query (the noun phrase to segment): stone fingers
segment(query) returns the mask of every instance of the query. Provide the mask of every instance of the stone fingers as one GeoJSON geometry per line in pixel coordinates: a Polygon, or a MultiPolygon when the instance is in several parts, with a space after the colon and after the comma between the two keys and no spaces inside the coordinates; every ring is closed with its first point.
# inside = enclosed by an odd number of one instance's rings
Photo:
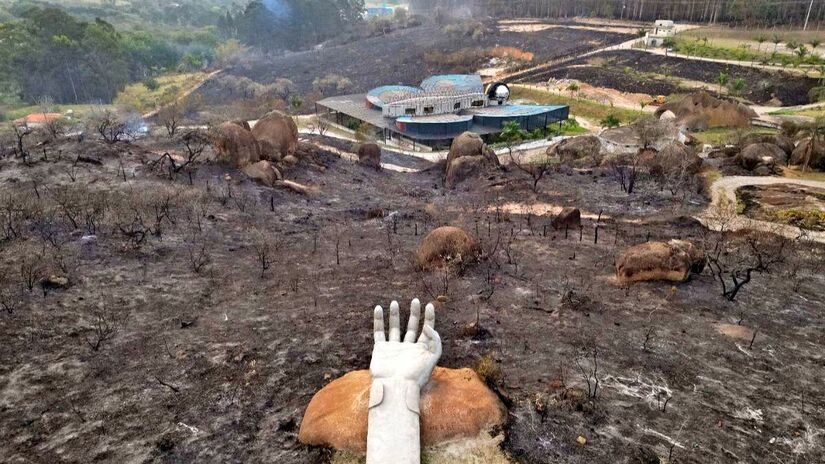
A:
{"type": "Polygon", "coordinates": [[[408,321],[406,333],[404,339],[404,343],[415,343],[416,335],[418,331],[420,316],[420,302],[417,298],[412,300],[410,308],[410,316],[408,321]]]}

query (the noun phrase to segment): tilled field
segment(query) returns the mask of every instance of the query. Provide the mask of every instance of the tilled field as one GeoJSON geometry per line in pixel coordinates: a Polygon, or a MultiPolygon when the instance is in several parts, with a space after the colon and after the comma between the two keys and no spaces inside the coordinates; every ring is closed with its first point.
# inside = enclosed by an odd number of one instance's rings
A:
{"type": "Polygon", "coordinates": [[[629,67],[633,72],[653,73],[707,83],[712,90],[720,73],[728,74],[731,82],[739,78],[745,79],[746,85],[742,97],[759,104],[775,103],[784,106],[800,105],[808,103],[808,91],[818,83],[816,79],[802,77],[781,72],[777,73],[748,67],[662,56],[634,50],[614,50],[565,63],[564,67],[550,70],[542,70],[523,78],[528,81],[543,81],[550,77],[560,77],[571,76],[594,85],[613,88],[623,91],[634,91],[645,92],[650,84],[652,89],[665,89],[660,80],[636,79],[635,85],[622,70],[629,67]],[[606,66],[593,66],[565,69],[569,66],[587,65],[595,61],[602,61],[606,66]]]}
{"type": "Polygon", "coordinates": [[[90,141],[52,145],[49,159],[0,160],[1,210],[16,221],[0,244],[3,277],[17,283],[34,256],[43,256],[39,273],[66,273],[70,284],[64,288],[35,285],[13,310],[0,313],[3,359],[0,368],[0,460],[5,463],[59,462],[327,463],[328,451],[302,446],[295,440],[303,412],[313,394],[335,377],[368,366],[371,349],[371,307],[397,300],[448,298],[437,309],[437,328],[445,342],[441,366],[467,367],[487,358],[490,385],[502,396],[510,411],[504,450],[516,463],[647,463],[670,457],[671,463],[822,463],[825,404],[822,387],[825,308],[820,248],[810,246],[793,279],[783,272],[756,275],[734,304],[722,299],[716,281],[706,272],[683,284],[649,283],[626,287],[614,283],[614,260],[626,247],[652,239],[700,239],[704,229],[687,217],[703,207],[702,197],[689,196],[687,204],[649,182],[641,182],[632,196],[623,193],[614,179],[602,172],[554,173],[532,194],[526,177],[515,170],[469,181],[455,191],[444,190],[439,167],[416,173],[377,172],[324,153],[285,174],[315,189],[307,196],[253,185],[238,172],[212,163],[198,164],[169,180],[167,172],[148,169],[159,147],[129,145],[101,146],[90,141]],[[487,258],[459,273],[419,272],[409,259],[425,234],[444,223],[461,226],[479,239],[487,258]],[[568,235],[549,226],[553,206],[581,206],[585,228],[568,235]],[[464,329],[477,320],[490,336],[478,337],[464,329]],[[78,153],[99,158],[102,164],[72,163],[78,153]],[[740,337],[749,328],[759,328],[754,342],[740,337]],[[261,266],[261,250],[267,251],[269,267],[261,266]],[[594,217],[602,212],[598,241],[594,217]]]}

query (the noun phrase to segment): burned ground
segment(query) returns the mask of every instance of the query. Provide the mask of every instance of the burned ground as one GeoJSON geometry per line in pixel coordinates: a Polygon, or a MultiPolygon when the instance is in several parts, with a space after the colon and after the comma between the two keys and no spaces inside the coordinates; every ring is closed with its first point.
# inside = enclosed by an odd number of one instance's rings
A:
{"type": "MultiPolygon", "coordinates": [[[[332,72],[350,79],[353,85],[345,91],[354,93],[363,92],[380,85],[399,84],[417,85],[425,78],[435,74],[457,72],[462,73],[475,72],[489,60],[491,50],[496,47],[511,47],[534,54],[535,63],[592,50],[602,46],[627,40],[630,36],[622,34],[559,27],[533,33],[501,32],[491,26],[482,38],[451,35],[438,26],[422,26],[394,32],[384,36],[360,40],[343,45],[326,47],[310,51],[250,60],[227,70],[225,75],[246,77],[263,84],[274,82],[278,78],[287,78],[294,83],[301,95],[313,91],[313,80],[332,72]]],[[[233,98],[221,87],[219,79],[213,79],[198,91],[210,105],[231,104],[233,98]]]]}
{"type": "Polygon", "coordinates": [[[568,62],[558,69],[542,70],[519,79],[533,82],[545,80],[551,77],[562,77],[569,76],[593,84],[630,92],[647,92],[647,80],[656,84],[652,90],[669,76],[708,83],[709,89],[713,89],[720,73],[727,73],[730,77],[730,81],[741,78],[747,82],[742,97],[759,104],[765,104],[776,98],[784,107],[809,103],[808,92],[811,88],[817,86],[817,80],[786,73],[760,70],[756,68],[657,55],[636,50],[613,50],[568,62]],[[637,78],[635,87],[630,84],[627,77],[641,73],[653,73],[659,75],[659,79],[637,78]],[[602,66],[593,66],[594,62],[599,62],[602,66]],[[582,68],[571,68],[571,66],[586,66],[582,68]]]}
{"type": "Polygon", "coordinates": [[[14,289],[15,308],[0,315],[4,354],[0,375],[0,462],[326,462],[328,452],[299,445],[296,436],[302,413],[315,391],[349,370],[368,368],[371,347],[371,307],[399,299],[448,297],[437,309],[437,327],[446,343],[441,365],[456,368],[484,364],[488,380],[510,408],[506,450],[517,463],[629,463],[652,453],[677,463],[738,462],[821,462],[825,401],[820,386],[823,367],[823,276],[813,265],[822,259],[823,248],[809,245],[796,274],[758,275],[736,303],[725,302],[710,274],[679,285],[647,283],[625,288],[613,283],[613,261],[624,248],[651,239],[698,239],[704,231],[690,216],[704,207],[702,197],[675,198],[646,181],[630,198],[598,170],[552,174],[533,195],[527,180],[512,170],[491,181],[476,178],[450,193],[442,188],[441,172],[432,169],[412,174],[378,172],[322,152],[285,175],[318,190],[309,196],[260,187],[218,164],[199,164],[173,177],[150,170],[148,162],[160,156],[151,144],[106,146],[88,142],[52,146],[48,160],[0,160],[5,239],[0,244],[5,289],[14,289]],[[486,257],[460,274],[416,271],[411,256],[426,233],[443,224],[460,225],[479,239],[486,257]],[[36,279],[54,274],[69,278],[68,287],[19,290],[26,262],[40,258],[36,279]],[[552,230],[552,206],[579,206],[584,212],[583,230],[552,230]],[[754,341],[729,338],[717,330],[719,322],[759,329],[754,341]],[[70,171],[77,154],[100,158],[103,164],[85,163],[70,171]],[[486,336],[465,329],[478,319],[486,336]],[[114,329],[94,348],[109,323],[114,329]],[[595,217],[602,212],[597,244],[595,217]],[[145,226],[144,238],[129,233],[145,226]],[[262,269],[262,251],[272,266],[262,269]],[[71,204],[84,205],[75,218],[71,204]],[[103,202],[97,217],[92,200],[103,202]]]}
{"type": "Polygon", "coordinates": [[[740,188],[737,192],[737,197],[743,208],[743,214],[757,220],[782,222],[806,229],[820,231],[825,230],[825,190],[791,185],[775,185],[771,186],[750,186],[740,188]]]}
{"type": "MultiPolygon", "coordinates": [[[[651,95],[668,95],[686,91],[673,82],[662,79],[651,78],[647,79],[640,79],[631,72],[627,72],[621,68],[609,67],[579,66],[570,66],[551,70],[541,74],[539,78],[543,80],[550,79],[573,79],[581,81],[593,86],[614,89],[622,92],[645,93],[651,95]]],[[[529,80],[535,81],[537,77],[532,75],[529,80]]]]}

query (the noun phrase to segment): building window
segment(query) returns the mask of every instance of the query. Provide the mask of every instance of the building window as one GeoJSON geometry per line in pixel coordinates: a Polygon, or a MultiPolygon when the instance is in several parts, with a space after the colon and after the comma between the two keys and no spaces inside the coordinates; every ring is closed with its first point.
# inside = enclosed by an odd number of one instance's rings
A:
{"type": "Polygon", "coordinates": [[[484,105],[484,101],[482,100],[476,100],[472,102],[472,106],[475,107],[483,107],[484,105]]]}
{"type": "Polygon", "coordinates": [[[408,115],[414,116],[416,113],[416,109],[414,108],[406,108],[405,110],[405,114],[408,115]]]}
{"type": "Polygon", "coordinates": [[[434,107],[432,106],[426,106],[428,107],[424,107],[424,114],[433,114],[434,110],[434,107]]]}
{"type": "Polygon", "coordinates": [[[458,110],[461,109],[461,104],[460,102],[456,102],[454,105],[454,110],[458,110]]]}

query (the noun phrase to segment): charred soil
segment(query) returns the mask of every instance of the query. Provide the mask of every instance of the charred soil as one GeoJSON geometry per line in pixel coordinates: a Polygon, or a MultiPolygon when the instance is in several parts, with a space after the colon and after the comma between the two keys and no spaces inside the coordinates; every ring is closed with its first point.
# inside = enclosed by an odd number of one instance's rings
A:
{"type": "Polygon", "coordinates": [[[649,283],[626,287],[614,284],[614,260],[625,248],[648,240],[699,239],[704,229],[688,217],[703,207],[703,198],[691,195],[686,203],[644,181],[631,197],[598,170],[552,174],[534,195],[527,177],[514,170],[492,180],[478,178],[448,192],[437,169],[408,174],[370,169],[319,150],[283,175],[311,188],[308,196],[252,184],[239,172],[212,162],[198,163],[172,176],[150,168],[159,155],[153,141],[109,146],[90,142],[50,144],[48,159],[0,159],[0,195],[4,238],[0,243],[5,299],[15,307],[0,313],[3,360],[0,367],[0,462],[243,462],[324,463],[329,452],[300,445],[296,437],[304,408],[319,388],[348,371],[367,368],[372,346],[370,308],[397,299],[439,300],[437,328],[445,342],[442,366],[466,368],[485,360],[487,380],[504,399],[510,412],[505,449],[516,463],[598,463],[641,462],[639,456],[671,456],[673,463],[822,462],[825,400],[821,386],[825,276],[812,267],[823,259],[821,247],[801,262],[800,284],[794,290],[783,273],[758,275],[734,304],[725,301],[708,273],[680,285],[649,283]],[[442,225],[460,226],[477,238],[483,251],[481,261],[458,272],[418,271],[411,257],[426,233],[442,225]],[[562,206],[582,208],[582,230],[553,230],[553,211],[562,206]],[[759,328],[753,344],[724,336],[716,328],[721,322],[759,328]],[[468,336],[464,328],[477,321],[486,337],[468,336]],[[42,285],[52,275],[68,279],[65,286],[42,285]],[[97,157],[100,163],[75,163],[79,154],[97,157]]]}

